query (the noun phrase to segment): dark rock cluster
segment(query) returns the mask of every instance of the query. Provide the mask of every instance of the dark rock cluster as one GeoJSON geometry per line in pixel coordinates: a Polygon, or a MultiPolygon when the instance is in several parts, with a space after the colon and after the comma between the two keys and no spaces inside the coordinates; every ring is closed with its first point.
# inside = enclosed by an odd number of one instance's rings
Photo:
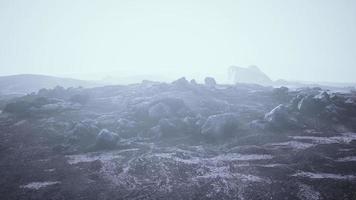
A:
{"type": "Polygon", "coordinates": [[[1,142],[1,151],[3,158],[0,162],[0,170],[5,180],[12,183],[5,187],[5,181],[0,182],[0,193],[9,192],[3,199],[28,199],[28,195],[36,199],[36,195],[48,199],[50,193],[56,191],[61,195],[58,199],[80,197],[87,199],[151,199],[282,199],[300,199],[307,195],[309,199],[335,199],[337,193],[344,193],[345,200],[354,198],[351,188],[355,188],[356,166],[353,160],[355,155],[356,125],[356,93],[342,93],[315,88],[289,89],[285,87],[276,88],[245,84],[229,85],[217,84],[213,78],[208,77],[203,84],[181,78],[169,84],[149,81],[125,86],[110,86],[87,89],[57,87],[51,90],[44,89],[36,93],[13,99],[1,105],[0,124],[1,142]],[[315,180],[329,181],[330,186],[316,185],[315,180]],[[82,188],[70,187],[70,181],[84,186],[82,188]],[[8,168],[9,166],[23,169],[21,174],[8,168]],[[89,197],[90,188],[97,188],[93,197],[89,197]],[[34,180],[27,173],[38,174],[38,180],[34,180]],[[37,193],[37,187],[49,192],[37,193]],[[14,155],[20,155],[20,160],[12,159],[14,155]],[[38,160],[46,160],[41,164],[34,164],[38,160]],[[46,170],[57,170],[55,174],[46,170]],[[13,175],[22,178],[14,180],[13,175]]]}

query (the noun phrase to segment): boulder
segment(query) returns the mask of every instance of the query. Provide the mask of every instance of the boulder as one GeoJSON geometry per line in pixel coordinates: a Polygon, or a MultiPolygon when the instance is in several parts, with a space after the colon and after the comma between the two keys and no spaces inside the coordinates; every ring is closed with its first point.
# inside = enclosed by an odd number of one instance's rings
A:
{"type": "Polygon", "coordinates": [[[287,87],[283,86],[282,87],[276,88],[273,89],[273,93],[275,93],[277,95],[286,95],[284,94],[288,93],[289,89],[287,87]]]}
{"type": "Polygon", "coordinates": [[[212,77],[206,77],[204,80],[206,86],[211,87],[209,88],[214,88],[216,86],[216,82],[214,78],[212,77]]]}
{"type": "Polygon", "coordinates": [[[323,117],[326,118],[330,119],[334,122],[338,122],[341,116],[340,115],[341,112],[343,112],[343,110],[335,105],[336,104],[330,104],[326,106],[323,113],[323,117]]]}
{"type": "Polygon", "coordinates": [[[288,99],[288,95],[289,89],[286,87],[281,87],[279,88],[274,88],[272,92],[273,95],[277,100],[282,101],[287,101],[288,99]]]}
{"type": "Polygon", "coordinates": [[[150,118],[158,120],[162,118],[166,118],[167,117],[172,116],[173,113],[172,112],[170,108],[170,107],[165,104],[161,102],[158,103],[150,107],[148,111],[148,114],[150,118]]]}
{"type": "Polygon", "coordinates": [[[84,120],[75,124],[71,130],[69,132],[69,141],[71,144],[75,144],[80,146],[78,147],[86,148],[94,143],[95,141],[96,134],[100,129],[93,124],[95,123],[88,120],[84,120]]]}
{"type": "Polygon", "coordinates": [[[198,126],[201,126],[199,127],[203,126],[207,119],[200,114],[199,113],[196,117],[195,115],[196,120],[195,124],[198,126]]]}
{"type": "Polygon", "coordinates": [[[291,115],[289,109],[285,106],[282,104],[281,104],[270,111],[269,113],[265,114],[264,120],[267,122],[269,128],[275,129],[294,128],[298,125],[298,122],[296,118],[291,115]]]}
{"type": "Polygon", "coordinates": [[[189,87],[190,84],[189,83],[186,79],[187,78],[184,77],[180,78],[172,82],[172,85],[176,86],[180,88],[184,88],[189,87]]]}
{"type": "Polygon", "coordinates": [[[111,149],[115,147],[116,146],[119,139],[119,135],[106,129],[104,129],[100,131],[97,136],[96,139],[95,147],[99,149],[111,149]]]}
{"type": "Polygon", "coordinates": [[[349,106],[356,106],[356,104],[355,99],[351,98],[347,98],[345,101],[345,104],[349,106]]]}
{"type": "Polygon", "coordinates": [[[192,79],[190,82],[191,85],[197,85],[197,83],[195,79],[192,79]]]}
{"type": "Polygon", "coordinates": [[[121,129],[131,129],[136,127],[137,126],[137,122],[136,121],[132,121],[127,119],[121,118],[120,117],[117,121],[117,127],[121,129]]]}
{"type": "Polygon", "coordinates": [[[254,120],[250,122],[249,121],[248,126],[249,128],[255,130],[265,130],[267,127],[268,123],[266,121],[262,120],[254,120]]]}
{"type": "Polygon", "coordinates": [[[120,118],[117,120],[117,124],[115,129],[116,131],[117,129],[120,134],[120,136],[128,137],[132,137],[137,136],[137,134],[140,130],[140,123],[139,125],[136,121],[130,120],[124,118],[120,118]]]}
{"type": "Polygon", "coordinates": [[[69,100],[69,101],[73,103],[77,103],[83,105],[87,104],[90,98],[91,97],[87,94],[74,94],[76,95],[72,95],[69,100]]]}
{"type": "Polygon", "coordinates": [[[304,97],[299,101],[298,105],[298,109],[302,114],[313,115],[318,115],[322,112],[323,112],[325,108],[329,103],[330,105],[330,96],[324,91],[325,92],[321,92],[315,96],[311,94],[304,97]]]}
{"type": "Polygon", "coordinates": [[[183,121],[179,119],[161,119],[158,124],[160,130],[161,136],[162,137],[171,137],[180,136],[186,132],[185,129],[186,129],[185,125],[183,121]]]}
{"type": "Polygon", "coordinates": [[[290,104],[289,108],[290,107],[293,111],[299,111],[298,104],[299,106],[299,102],[304,98],[304,96],[299,94],[297,95],[291,99],[290,104]]]}
{"type": "Polygon", "coordinates": [[[201,129],[201,134],[209,139],[216,139],[221,140],[232,136],[237,132],[240,127],[239,126],[239,119],[237,115],[233,113],[223,113],[225,114],[220,114],[209,116],[204,124],[201,129]]]}
{"type": "Polygon", "coordinates": [[[354,97],[350,98],[352,97],[346,98],[344,105],[342,107],[345,109],[346,113],[345,111],[346,116],[355,118],[356,116],[356,102],[355,95],[354,97]]]}
{"type": "Polygon", "coordinates": [[[163,98],[151,103],[148,110],[148,116],[152,119],[158,120],[163,118],[167,118],[179,116],[184,116],[188,115],[189,111],[189,108],[187,107],[182,99],[174,98],[163,98]]]}
{"type": "Polygon", "coordinates": [[[115,128],[116,123],[117,119],[115,115],[113,114],[105,114],[107,115],[102,115],[96,118],[96,122],[95,122],[98,127],[113,128],[115,128]]]}
{"type": "Polygon", "coordinates": [[[204,124],[200,122],[198,122],[200,119],[200,118],[196,116],[185,116],[187,117],[183,118],[183,123],[186,125],[184,125],[187,129],[188,130],[192,132],[193,131],[199,128],[204,124]],[[199,124],[200,123],[200,126],[199,124]]]}
{"type": "Polygon", "coordinates": [[[317,95],[314,96],[314,99],[318,101],[320,103],[324,104],[325,106],[329,104],[330,102],[330,96],[327,92],[323,91],[321,92],[317,95]]]}
{"type": "Polygon", "coordinates": [[[162,135],[160,128],[160,126],[158,125],[155,126],[147,130],[142,132],[138,135],[140,135],[140,137],[153,139],[154,138],[160,138],[162,135]]]}
{"type": "Polygon", "coordinates": [[[309,95],[304,97],[298,102],[298,111],[303,114],[310,115],[317,115],[323,110],[324,106],[315,99],[313,95],[309,95]]]}

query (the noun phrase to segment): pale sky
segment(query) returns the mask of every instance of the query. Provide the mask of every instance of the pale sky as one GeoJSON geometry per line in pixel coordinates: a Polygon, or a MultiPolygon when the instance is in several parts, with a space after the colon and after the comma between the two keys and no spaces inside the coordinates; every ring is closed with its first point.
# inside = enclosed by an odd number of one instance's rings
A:
{"type": "Polygon", "coordinates": [[[86,79],[91,78],[99,79],[105,76],[140,75],[154,75],[168,77],[178,77],[184,75],[188,77],[198,77],[208,75],[224,78],[230,65],[244,66],[256,65],[273,79],[344,82],[356,82],[356,0],[173,0],[4,0],[0,0],[0,75],[28,73],[69,76],[86,79]]]}

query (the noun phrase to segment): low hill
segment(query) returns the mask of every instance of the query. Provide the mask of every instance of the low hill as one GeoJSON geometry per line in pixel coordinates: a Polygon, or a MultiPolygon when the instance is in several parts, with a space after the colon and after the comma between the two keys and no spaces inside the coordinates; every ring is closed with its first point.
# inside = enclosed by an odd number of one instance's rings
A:
{"type": "Polygon", "coordinates": [[[19,74],[21,75],[0,76],[0,94],[7,94],[5,95],[14,94],[19,94],[19,95],[28,93],[35,92],[42,88],[52,88],[59,85],[66,88],[71,87],[92,87],[100,85],[94,82],[74,79],[42,75],[26,74],[19,74]]]}

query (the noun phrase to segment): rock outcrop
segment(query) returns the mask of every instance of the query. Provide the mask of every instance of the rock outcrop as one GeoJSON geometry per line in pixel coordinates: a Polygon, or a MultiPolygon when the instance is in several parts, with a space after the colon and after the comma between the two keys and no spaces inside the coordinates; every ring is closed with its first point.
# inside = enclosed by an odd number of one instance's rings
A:
{"type": "Polygon", "coordinates": [[[240,128],[239,125],[239,119],[237,115],[233,113],[223,113],[225,114],[220,114],[209,116],[204,124],[201,129],[201,134],[209,139],[218,140],[223,140],[237,134],[238,129],[240,128]]]}
{"type": "Polygon", "coordinates": [[[250,66],[247,68],[239,67],[235,66],[231,66],[229,69],[229,75],[231,79],[234,83],[248,83],[264,85],[273,85],[273,81],[264,73],[256,66],[250,66]]]}

